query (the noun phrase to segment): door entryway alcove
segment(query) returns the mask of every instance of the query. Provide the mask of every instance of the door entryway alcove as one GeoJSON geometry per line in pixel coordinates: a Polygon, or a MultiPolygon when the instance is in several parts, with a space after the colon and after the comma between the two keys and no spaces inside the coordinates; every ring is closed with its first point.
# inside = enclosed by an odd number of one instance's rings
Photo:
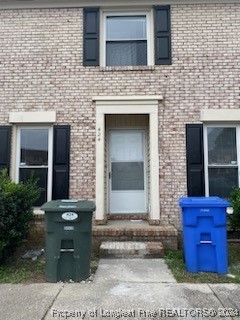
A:
{"type": "MultiPolygon", "coordinates": [[[[92,98],[96,103],[96,209],[95,219],[98,221],[104,221],[107,214],[115,214],[118,210],[109,204],[111,193],[109,181],[109,162],[111,166],[110,175],[114,174],[116,179],[120,171],[126,175],[121,181],[112,183],[112,189],[121,189],[112,191],[119,191],[123,196],[124,187],[128,188],[127,191],[133,191],[134,194],[128,194],[137,198],[137,193],[142,194],[141,207],[133,209],[131,213],[147,213],[151,220],[160,221],[159,188],[159,165],[158,124],[158,106],[159,100],[163,100],[161,96],[137,96],[105,97],[101,96],[92,98]],[[129,126],[110,128],[106,126],[108,119],[110,115],[120,116],[129,116],[133,115],[138,116],[145,116],[145,121],[147,118],[147,128],[143,128],[131,125],[131,120],[129,126]],[[109,161],[109,151],[113,150],[115,154],[118,149],[117,144],[121,144],[124,155],[116,154],[120,159],[109,161]],[[134,150],[133,155],[128,155],[131,143],[134,150]],[[130,171],[133,175],[131,181],[126,182],[130,171]],[[111,172],[114,166],[115,173],[111,172]]],[[[123,214],[132,209],[129,207],[127,211],[121,210],[123,214]]],[[[116,204],[120,204],[120,199],[118,199],[116,204]]],[[[125,201],[124,196],[121,200],[125,201]]]]}

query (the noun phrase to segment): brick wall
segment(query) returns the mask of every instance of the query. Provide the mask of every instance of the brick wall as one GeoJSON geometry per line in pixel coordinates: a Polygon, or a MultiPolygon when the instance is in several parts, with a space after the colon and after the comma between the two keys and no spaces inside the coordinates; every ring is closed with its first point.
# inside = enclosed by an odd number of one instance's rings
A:
{"type": "Polygon", "coordinates": [[[95,199],[95,107],[91,100],[94,95],[163,95],[164,99],[159,105],[160,192],[161,220],[179,225],[179,210],[177,204],[179,196],[186,194],[185,133],[185,123],[199,122],[199,110],[205,108],[240,108],[240,46],[239,42],[240,26],[240,4],[172,5],[172,40],[173,62],[171,66],[142,67],[131,70],[116,68],[82,67],[82,8],[63,9],[0,10],[0,124],[8,123],[9,111],[26,111],[57,110],[57,124],[71,124],[71,150],[70,197],[95,199]]]}

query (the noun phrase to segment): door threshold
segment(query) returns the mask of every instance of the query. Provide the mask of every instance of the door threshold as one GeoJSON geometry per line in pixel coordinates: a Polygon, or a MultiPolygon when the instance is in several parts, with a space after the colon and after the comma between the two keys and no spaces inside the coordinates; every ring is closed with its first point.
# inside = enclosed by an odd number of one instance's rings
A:
{"type": "Polygon", "coordinates": [[[109,220],[105,226],[108,228],[127,228],[131,229],[146,228],[150,227],[150,226],[147,220],[109,220]]]}
{"type": "Polygon", "coordinates": [[[133,220],[133,221],[137,220],[139,220],[143,221],[141,220],[147,221],[149,219],[149,215],[147,214],[108,214],[107,216],[107,220],[130,220],[128,221],[133,220]]]}

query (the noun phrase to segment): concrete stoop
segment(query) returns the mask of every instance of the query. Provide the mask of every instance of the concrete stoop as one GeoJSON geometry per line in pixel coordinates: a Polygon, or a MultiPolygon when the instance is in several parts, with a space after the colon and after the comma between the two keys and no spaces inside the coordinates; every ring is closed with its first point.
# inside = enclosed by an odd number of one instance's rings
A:
{"type": "Polygon", "coordinates": [[[126,241],[122,242],[114,241],[106,241],[101,243],[100,248],[100,256],[106,258],[159,258],[163,257],[164,253],[164,247],[162,243],[160,242],[144,242],[126,241]]]}

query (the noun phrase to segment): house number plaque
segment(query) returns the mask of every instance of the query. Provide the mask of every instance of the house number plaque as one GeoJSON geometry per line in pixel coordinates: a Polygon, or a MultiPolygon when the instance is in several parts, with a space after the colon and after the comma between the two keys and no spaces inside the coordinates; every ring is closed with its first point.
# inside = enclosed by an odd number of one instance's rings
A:
{"type": "Polygon", "coordinates": [[[101,139],[101,128],[98,128],[97,135],[97,140],[100,141],[101,139]]]}
{"type": "Polygon", "coordinates": [[[62,218],[65,220],[71,221],[76,219],[78,218],[78,214],[74,212],[65,212],[62,214],[62,218]]]}

